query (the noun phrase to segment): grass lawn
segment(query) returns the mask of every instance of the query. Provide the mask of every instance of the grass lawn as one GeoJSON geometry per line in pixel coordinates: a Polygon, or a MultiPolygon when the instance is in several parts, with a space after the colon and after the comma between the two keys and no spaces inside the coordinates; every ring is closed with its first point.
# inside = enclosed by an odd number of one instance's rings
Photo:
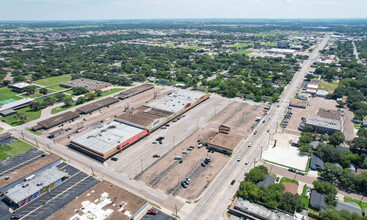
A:
{"type": "Polygon", "coordinates": [[[33,147],[32,146],[22,141],[18,140],[7,145],[0,147],[0,161],[5,159],[6,157],[10,156],[14,156],[29,150],[33,147]]]}
{"type": "Polygon", "coordinates": [[[296,184],[299,185],[298,181],[296,180],[291,179],[286,177],[282,177],[280,181],[280,183],[287,182],[291,182],[296,184]]]}
{"type": "Polygon", "coordinates": [[[245,54],[246,55],[252,53],[252,51],[248,51],[245,50],[237,52],[235,53],[239,54],[245,54]]]}
{"type": "Polygon", "coordinates": [[[34,134],[38,135],[42,135],[44,133],[37,131],[33,131],[32,129],[28,128],[26,130],[34,134]]]}
{"type": "Polygon", "coordinates": [[[354,128],[358,130],[361,128],[362,123],[354,123],[354,128]]]}
{"type": "Polygon", "coordinates": [[[52,77],[38,80],[34,81],[33,83],[41,85],[46,86],[46,87],[52,85],[59,84],[63,82],[70,81],[72,77],[70,74],[69,75],[65,75],[52,77]]]}
{"type": "Polygon", "coordinates": [[[364,208],[367,208],[367,203],[363,202],[362,202],[359,200],[348,197],[344,197],[344,202],[353,202],[357,204],[361,207],[362,211],[366,209],[364,208]]]}
{"type": "Polygon", "coordinates": [[[329,83],[324,81],[320,81],[319,86],[319,88],[330,91],[334,91],[338,86],[338,83],[336,82],[329,83]]]}
{"type": "Polygon", "coordinates": [[[265,42],[267,43],[262,43],[262,45],[267,46],[273,46],[273,47],[277,46],[277,43],[271,42],[265,42]]]}
{"type": "Polygon", "coordinates": [[[58,85],[54,85],[46,88],[52,92],[53,91],[59,91],[67,89],[67,88],[62,87],[58,85]]]}
{"type": "Polygon", "coordinates": [[[249,48],[253,45],[249,44],[236,44],[231,46],[229,46],[237,49],[245,48],[249,48]]]}
{"type": "Polygon", "coordinates": [[[0,88],[0,101],[6,100],[9,99],[20,100],[21,98],[15,95],[18,95],[19,93],[12,91],[10,88],[6,87],[2,87],[4,88],[0,88]]]}
{"type": "MultiPolygon", "coordinates": [[[[77,105],[73,104],[75,105],[69,106],[64,106],[64,105],[60,107],[53,108],[51,111],[51,114],[55,114],[60,112],[71,108],[77,106],[77,105]]],[[[115,88],[110,91],[102,93],[102,95],[101,96],[96,98],[95,100],[98,99],[102,98],[109,95],[116,93],[123,90],[123,88],[115,88]]]]}
{"type": "MultiPolygon", "coordinates": [[[[23,114],[27,115],[25,122],[26,123],[33,120],[40,118],[42,110],[42,109],[38,111],[31,111],[29,107],[28,107],[21,109],[17,110],[17,112],[23,114]]],[[[13,126],[19,125],[19,121],[20,122],[18,119],[14,119],[14,115],[9,115],[11,116],[1,117],[0,118],[0,119],[5,121],[5,123],[6,123],[13,126]]]]}

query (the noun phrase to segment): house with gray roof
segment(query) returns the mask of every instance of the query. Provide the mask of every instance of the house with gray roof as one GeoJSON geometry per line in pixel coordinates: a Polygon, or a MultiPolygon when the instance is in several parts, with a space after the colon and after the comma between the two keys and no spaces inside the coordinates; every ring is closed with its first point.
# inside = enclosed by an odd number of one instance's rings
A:
{"type": "Polygon", "coordinates": [[[313,170],[317,171],[321,171],[323,168],[324,163],[321,158],[314,155],[312,155],[310,163],[310,169],[313,170]]]}
{"type": "Polygon", "coordinates": [[[315,190],[311,190],[310,203],[310,207],[317,210],[325,210],[327,207],[327,205],[325,201],[325,194],[322,194],[318,192],[315,190]]]}
{"type": "Polygon", "coordinates": [[[274,183],[275,179],[274,177],[268,174],[266,174],[266,176],[264,180],[257,183],[258,186],[264,186],[266,188],[270,185],[274,183]]]}
{"type": "Polygon", "coordinates": [[[361,207],[357,204],[353,202],[346,202],[338,200],[335,208],[338,212],[339,211],[345,210],[350,212],[351,213],[355,213],[361,216],[362,212],[362,211],[361,207]]]}

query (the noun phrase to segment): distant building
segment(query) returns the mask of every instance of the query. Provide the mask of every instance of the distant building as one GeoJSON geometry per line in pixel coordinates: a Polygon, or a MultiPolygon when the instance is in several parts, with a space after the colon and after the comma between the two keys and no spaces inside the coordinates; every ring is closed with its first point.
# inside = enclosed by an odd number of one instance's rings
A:
{"type": "Polygon", "coordinates": [[[305,93],[301,93],[298,95],[298,99],[302,100],[303,101],[308,101],[309,95],[310,94],[305,93]]]}
{"type": "Polygon", "coordinates": [[[282,41],[277,41],[277,47],[280,48],[286,49],[289,48],[289,42],[286,40],[280,40],[282,41]]]}
{"type": "Polygon", "coordinates": [[[326,97],[329,93],[329,92],[325,90],[319,90],[321,89],[317,90],[316,94],[315,95],[315,96],[322,97],[326,97]]]}
{"type": "Polygon", "coordinates": [[[26,98],[19,100],[0,106],[0,115],[5,116],[7,116],[16,113],[16,111],[15,110],[27,107],[34,99],[30,98],[26,98]]]}
{"type": "Polygon", "coordinates": [[[307,101],[303,101],[298,99],[295,99],[291,100],[291,101],[289,106],[294,107],[305,109],[307,106],[307,101]]]}
{"type": "Polygon", "coordinates": [[[29,86],[30,86],[30,84],[22,82],[23,83],[18,83],[14,84],[11,86],[12,90],[20,93],[24,92],[24,89],[29,86]]]}
{"type": "Polygon", "coordinates": [[[291,49],[299,51],[302,51],[303,47],[300,45],[291,45],[290,48],[291,49]]]}
{"type": "Polygon", "coordinates": [[[326,134],[330,135],[334,133],[336,131],[341,131],[342,127],[341,122],[341,120],[325,118],[318,115],[309,115],[308,119],[307,120],[306,125],[312,126],[314,130],[315,131],[322,134],[326,134]]]}

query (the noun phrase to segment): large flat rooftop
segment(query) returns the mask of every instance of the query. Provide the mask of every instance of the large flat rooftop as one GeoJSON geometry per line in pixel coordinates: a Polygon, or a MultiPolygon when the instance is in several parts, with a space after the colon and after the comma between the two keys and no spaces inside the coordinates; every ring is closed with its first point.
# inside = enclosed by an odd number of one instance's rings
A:
{"type": "Polygon", "coordinates": [[[205,93],[198,92],[189,90],[180,90],[167,96],[157,101],[147,105],[148,106],[153,108],[162,110],[174,113],[180,110],[186,106],[186,104],[195,102],[196,101],[201,97],[205,95],[205,93]]]}
{"type": "Polygon", "coordinates": [[[117,147],[117,145],[133,137],[143,131],[144,129],[126,124],[121,122],[113,121],[101,127],[97,127],[94,129],[73,139],[71,142],[77,144],[95,152],[102,154],[104,154],[117,147]]]}
{"type": "Polygon", "coordinates": [[[26,177],[31,174],[61,159],[58,155],[52,154],[50,154],[35,161],[12,172],[7,174],[6,176],[10,177],[9,178],[8,180],[5,180],[5,176],[1,177],[0,180],[0,189],[21,179],[26,177]]]}
{"type": "MultiPolygon", "coordinates": [[[[94,207],[93,203],[101,205],[101,195],[105,195],[104,200],[112,200],[110,204],[106,203],[104,204],[102,212],[108,210],[108,216],[104,218],[103,217],[100,219],[110,220],[117,219],[126,220],[130,219],[128,215],[124,214],[127,212],[133,215],[141,209],[147,202],[143,199],[108,182],[102,181],[70,203],[58,212],[57,212],[49,218],[49,220],[72,219],[72,217],[84,216],[87,214],[80,210],[83,206],[82,203],[89,207],[94,207]],[[119,211],[120,207],[119,204],[123,205],[123,212],[119,211]],[[76,209],[79,212],[75,212],[76,209]]],[[[94,214],[97,214],[101,210],[94,209],[90,212],[98,212],[94,214]]],[[[89,210],[84,209],[85,211],[89,210]]]]}
{"type": "Polygon", "coordinates": [[[111,86],[111,84],[106,82],[95,80],[83,78],[79,78],[79,79],[72,80],[67,82],[61,83],[60,86],[69,88],[82,87],[83,87],[89,91],[93,91],[93,90],[105,88],[111,86]]]}
{"type": "Polygon", "coordinates": [[[55,166],[35,175],[35,177],[28,181],[18,184],[12,188],[7,191],[9,192],[5,195],[9,198],[14,202],[17,203],[25,199],[39,191],[43,188],[64,177],[68,175],[68,173],[61,171],[55,166]]]}
{"type": "Polygon", "coordinates": [[[0,112],[11,109],[15,109],[19,106],[27,104],[35,100],[31,98],[26,98],[12,102],[8,104],[3,104],[5,105],[0,106],[0,112]]]}
{"type": "Polygon", "coordinates": [[[137,86],[133,88],[126,90],[122,92],[115,96],[121,99],[125,99],[133,96],[143,92],[154,88],[154,85],[148,84],[144,84],[137,86]]]}
{"type": "Polygon", "coordinates": [[[59,115],[55,116],[45,120],[38,122],[38,126],[39,125],[46,129],[53,127],[65,122],[76,118],[79,117],[79,114],[75,112],[68,111],[68,112],[63,113],[59,115]]]}
{"type": "Polygon", "coordinates": [[[222,133],[218,133],[210,140],[208,140],[208,144],[211,145],[215,145],[215,146],[229,150],[234,150],[243,138],[243,136],[240,136],[233,133],[227,133],[229,134],[222,133]]]}
{"type": "Polygon", "coordinates": [[[116,119],[120,121],[120,120],[128,123],[132,123],[133,124],[144,128],[151,124],[155,120],[160,118],[169,116],[171,113],[166,111],[155,109],[145,106],[141,106],[137,108],[130,112],[128,112],[118,116],[116,119]]]}
{"type": "Polygon", "coordinates": [[[341,121],[339,120],[327,118],[322,117],[318,115],[309,115],[309,116],[306,123],[308,125],[322,127],[335,130],[341,130],[341,121]]]}
{"type": "Polygon", "coordinates": [[[115,103],[119,101],[118,99],[111,97],[106,97],[108,98],[101,99],[92,103],[88,104],[78,108],[77,109],[76,111],[81,112],[81,113],[86,114],[94,111],[104,107],[115,103]]]}

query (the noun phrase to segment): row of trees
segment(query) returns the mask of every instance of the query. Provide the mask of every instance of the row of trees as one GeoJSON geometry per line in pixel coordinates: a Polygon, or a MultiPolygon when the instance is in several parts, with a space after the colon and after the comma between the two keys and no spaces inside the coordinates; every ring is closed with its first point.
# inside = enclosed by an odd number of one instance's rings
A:
{"type": "Polygon", "coordinates": [[[267,168],[263,166],[258,166],[258,167],[251,169],[250,172],[245,174],[245,180],[241,183],[239,188],[237,192],[237,196],[245,198],[252,202],[261,202],[271,207],[278,208],[286,211],[292,213],[296,210],[297,211],[301,211],[305,207],[302,200],[299,196],[288,193],[283,193],[285,187],[281,184],[271,184],[266,188],[262,186],[260,188],[257,183],[265,179],[266,175],[268,172],[267,168]]]}

